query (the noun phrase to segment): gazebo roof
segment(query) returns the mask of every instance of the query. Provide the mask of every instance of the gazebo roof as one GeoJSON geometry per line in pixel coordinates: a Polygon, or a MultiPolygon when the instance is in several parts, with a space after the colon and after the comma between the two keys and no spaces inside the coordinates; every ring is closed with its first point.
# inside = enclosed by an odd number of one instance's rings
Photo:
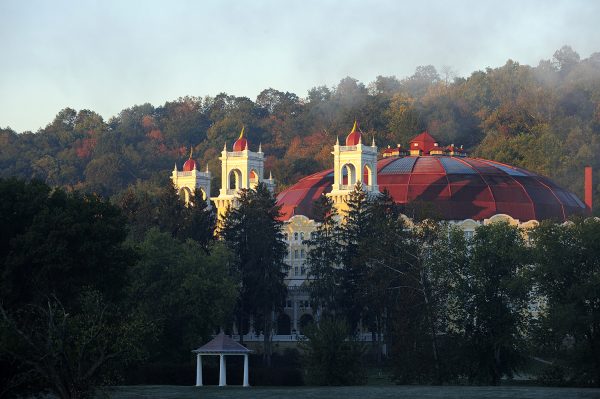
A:
{"type": "Polygon", "coordinates": [[[192,351],[192,352],[202,354],[241,354],[253,352],[251,350],[243,346],[221,332],[213,339],[204,345],[192,351]]]}

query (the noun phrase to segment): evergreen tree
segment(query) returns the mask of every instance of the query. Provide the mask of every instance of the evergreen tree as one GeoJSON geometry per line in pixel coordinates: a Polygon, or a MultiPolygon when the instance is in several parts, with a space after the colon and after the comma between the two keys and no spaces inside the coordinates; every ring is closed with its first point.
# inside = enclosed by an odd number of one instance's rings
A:
{"type": "Polygon", "coordinates": [[[341,258],[339,295],[337,301],[339,308],[352,330],[356,329],[365,313],[365,282],[367,273],[364,254],[364,243],[369,234],[368,213],[368,195],[362,188],[361,182],[357,182],[354,188],[350,193],[347,202],[347,209],[344,221],[341,227],[341,244],[340,248],[341,258]]]}
{"type": "Polygon", "coordinates": [[[340,295],[340,268],[339,270],[341,252],[340,243],[340,229],[337,218],[337,213],[332,201],[329,197],[323,195],[314,203],[315,219],[319,224],[311,239],[306,241],[309,247],[306,264],[308,271],[308,288],[310,293],[313,309],[317,309],[321,317],[327,314],[334,315],[337,310],[337,299],[340,295]]]}
{"type": "Polygon", "coordinates": [[[264,360],[270,367],[271,353],[271,335],[274,312],[280,308],[286,296],[286,287],[284,283],[285,269],[284,259],[287,252],[287,247],[284,241],[282,229],[283,223],[280,219],[280,210],[273,195],[262,182],[253,190],[241,190],[235,208],[230,208],[226,213],[220,234],[235,255],[235,261],[240,280],[240,297],[237,308],[237,324],[241,336],[243,332],[243,323],[245,318],[253,316],[255,320],[263,320],[262,331],[264,335],[264,360]]]}
{"type": "Polygon", "coordinates": [[[213,241],[216,222],[216,216],[214,208],[209,208],[207,202],[203,199],[201,190],[196,188],[194,195],[194,200],[183,210],[184,218],[184,226],[179,235],[180,238],[191,239],[197,242],[204,251],[208,252],[213,241]]]}
{"type": "Polygon", "coordinates": [[[377,355],[380,362],[383,349],[384,339],[387,335],[388,318],[393,314],[395,297],[398,295],[403,267],[402,263],[405,256],[407,237],[406,226],[400,215],[399,208],[387,190],[384,191],[367,204],[367,232],[361,241],[361,258],[365,258],[365,295],[366,317],[372,329],[375,333],[375,338],[378,345],[377,355]]]}

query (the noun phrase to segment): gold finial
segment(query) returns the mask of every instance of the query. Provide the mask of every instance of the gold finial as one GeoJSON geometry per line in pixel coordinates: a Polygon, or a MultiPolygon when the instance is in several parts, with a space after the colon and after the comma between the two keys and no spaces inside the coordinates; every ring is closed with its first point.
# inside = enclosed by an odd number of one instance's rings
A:
{"type": "Polygon", "coordinates": [[[189,159],[192,159],[193,153],[193,146],[190,146],[190,152],[189,159]]]}
{"type": "Polygon", "coordinates": [[[355,119],[353,127],[351,131],[351,133],[355,133],[357,130],[357,123],[356,119],[355,119]]]}
{"type": "Polygon", "coordinates": [[[243,124],[242,129],[240,133],[240,135],[238,139],[242,139],[244,135],[245,126],[243,124]]]}

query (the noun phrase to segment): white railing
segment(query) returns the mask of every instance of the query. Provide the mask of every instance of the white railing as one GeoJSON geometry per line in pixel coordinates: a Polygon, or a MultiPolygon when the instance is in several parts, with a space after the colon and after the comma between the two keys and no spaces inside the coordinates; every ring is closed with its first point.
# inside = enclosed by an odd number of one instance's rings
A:
{"type": "MultiPolygon", "coordinates": [[[[271,336],[272,342],[297,342],[306,339],[305,335],[294,333],[292,334],[275,334],[271,336]]],[[[264,335],[260,334],[254,334],[250,333],[243,336],[243,342],[264,342],[264,335]]],[[[357,335],[357,339],[362,342],[372,342],[373,338],[372,333],[362,333],[357,335]]],[[[240,336],[236,334],[230,336],[235,341],[240,341],[240,336]]]]}
{"type": "Polygon", "coordinates": [[[340,146],[340,151],[356,151],[357,147],[358,146],[340,146]]]}
{"type": "Polygon", "coordinates": [[[227,155],[229,157],[243,157],[245,154],[242,152],[228,152],[227,155]]]}
{"type": "Polygon", "coordinates": [[[190,176],[192,175],[192,171],[185,171],[183,172],[178,172],[177,175],[180,176],[190,176]]]}

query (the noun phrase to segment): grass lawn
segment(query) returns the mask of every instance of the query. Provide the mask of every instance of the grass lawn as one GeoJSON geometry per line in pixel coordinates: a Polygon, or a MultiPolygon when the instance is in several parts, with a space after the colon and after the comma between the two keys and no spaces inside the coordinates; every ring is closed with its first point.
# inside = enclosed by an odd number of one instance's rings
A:
{"type": "Polygon", "coordinates": [[[414,398],[439,399],[502,399],[506,398],[525,399],[570,399],[574,398],[593,399],[600,399],[600,389],[578,388],[513,387],[443,387],[421,386],[368,386],[346,387],[255,387],[245,388],[233,386],[222,388],[211,386],[204,387],[174,386],[123,386],[111,388],[107,392],[112,399],[137,399],[150,398],[173,399],[242,399],[246,398],[259,399],[314,399],[337,398],[347,399],[414,398]]]}

